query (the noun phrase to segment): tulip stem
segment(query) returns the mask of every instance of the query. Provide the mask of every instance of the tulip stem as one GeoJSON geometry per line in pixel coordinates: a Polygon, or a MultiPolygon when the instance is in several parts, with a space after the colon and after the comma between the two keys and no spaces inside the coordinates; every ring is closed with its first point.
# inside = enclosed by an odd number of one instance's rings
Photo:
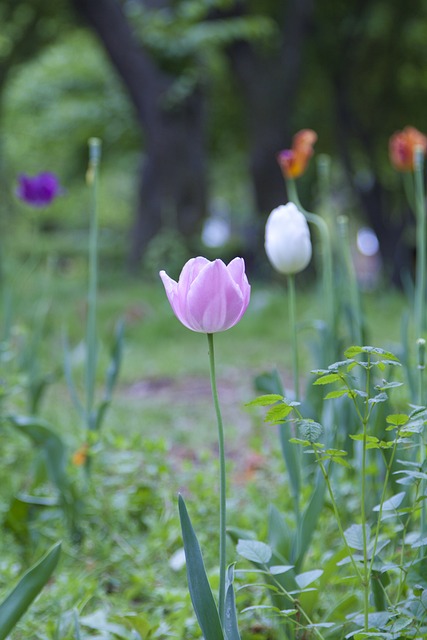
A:
{"type": "Polygon", "coordinates": [[[289,200],[294,203],[305,216],[308,222],[316,226],[320,235],[321,247],[322,273],[324,304],[327,328],[328,329],[327,352],[325,355],[327,361],[333,360],[335,356],[334,349],[335,323],[335,314],[334,291],[333,272],[332,251],[330,235],[328,225],[322,217],[316,214],[309,212],[303,208],[299,199],[295,183],[293,179],[287,179],[286,184],[289,200]]]}
{"type": "Polygon", "coordinates": [[[214,345],[213,334],[207,333],[209,352],[210,375],[212,394],[217,420],[219,448],[220,474],[220,540],[219,561],[220,567],[219,594],[218,605],[220,621],[224,624],[225,592],[226,560],[226,480],[225,459],[224,436],[223,424],[219,402],[216,380],[215,367],[214,345]]]}
{"type": "Polygon", "coordinates": [[[298,344],[296,314],[296,303],[295,280],[294,274],[289,274],[287,277],[288,283],[289,305],[289,314],[292,336],[292,346],[293,368],[294,387],[295,399],[298,402],[300,398],[299,379],[299,369],[298,344]]]}
{"type": "Polygon", "coordinates": [[[426,217],[424,197],[423,170],[423,151],[421,147],[415,147],[414,168],[415,208],[417,226],[416,243],[417,241],[416,268],[415,301],[415,323],[416,339],[422,338],[424,327],[425,288],[426,286],[425,278],[426,264],[426,217]]]}
{"type": "Polygon", "coordinates": [[[89,160],[88,181],[92,187],[92,202],[90,218],[89,245],[89,270],[87,326],[86,341],[87,356],[86,371],[86,413],[87,425],[89,429],[93,429],[92,420],[94,397],[97,353],[96,336],[97,279],[97,246],[98,222],[97,217],[98,181],[98,170],[100,155],[100,141],[92,137],[89,141],[89,160]]]}

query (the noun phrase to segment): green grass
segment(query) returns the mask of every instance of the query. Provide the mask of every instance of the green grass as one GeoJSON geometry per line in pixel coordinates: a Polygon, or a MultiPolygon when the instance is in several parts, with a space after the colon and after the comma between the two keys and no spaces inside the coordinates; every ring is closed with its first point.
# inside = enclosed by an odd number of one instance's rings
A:
{"type": "MultiPolygon", "coordinates": [[[[0,542],[0,594],[5,594],[27,565],[58,539],[64,539],[62,560],[54,578],[11,636],[13,640],[36,639],[75,639],[74,620],[80,619],[81,638],[135,638],[130,629],[139,630],[141,638],[199,638],[186,587],[185,568],[173,570],[168,562],[182,546],[176,503],[178,491],[184,494],[201,543],[212,584],[217,583],[217,493],[216,426],[210,393],[206,337],[184,329],[173,315],[160,282],[137,279],[106,269],[100,275],[98,326],[102,344],[98,374],[100,388],[108,360],[108,347],[117,320],[126,318],[126,345],[119,383],[94,458],[91,481],[88,486],[81,469],[69,463],[69,474],[82,499],[79,521],[83,536],[79,545],[73,544],[58,508],[31,508],[25,520],[24,545],[6,526],[0,542]]],[[[268,502],[290,514],[291,502],[275,427],[263,425],[261,412],[247,410],[243,405],[257,395],[253,382],[256,375],[277,368],[290,387],[291,346],[285,287],[253,281],[251,307],[239,325],[216,337],[217,372],[225,425],[229,478],[229,525],[254,531],[261,540],[266,536],[268,502]]],[[[27,264],[13,271],[12,302],[13,352],[16,356],[33,330],[40,300],[50,299],[42,339],[37,349],[41,372],[58,371],[57,380],[49,387],[39,411],[66,443],[70,456],[84,441],[85,436],[62,375],[62,337],[65,330],[76,353],[75,377],[81,385],[82,342],[85,329],[85,297],[86,277],[84,261],[77,257],[54,266],[46,280],[43,270],[30,268],[27,264]]],[[[0,477],[2,492],[0,516],[4,522],[13,498],[21,492],[55,496],[28,441],[8,427],[2,427],[3,453],[0,477]]],[[[370,344],[387,348],[398,342],[404,299],[396,293],[383,291],[363,296],[370,344]]],[[[320,365],[312,359],[310,343],[318,337],[309,324],[323,313],[317,291],[303,290],[298,294],[302,372],[320,365]]],[[[16,394],[6,399],[8,410],[25,411],[24,393],[25,375],[13,360],[2,363],[4,379],[16,385],[16,394]]],[[[269,638],[269,615],[242,615],[243,638],[269,638]],[[252,624],[254,619],[262,631],[258,637],[252,624]]],[[[264,590],[255,587],[238,593],[238,608],[268,599],[264,590]]],[[[320,534],[313,550],[315,560],[328,550],[320,534]]],[[[329,514],[325,514],[324,528],[330,526],[329,514]]],[[[230,543],[229,559],[236,558],[230,543]]]]}

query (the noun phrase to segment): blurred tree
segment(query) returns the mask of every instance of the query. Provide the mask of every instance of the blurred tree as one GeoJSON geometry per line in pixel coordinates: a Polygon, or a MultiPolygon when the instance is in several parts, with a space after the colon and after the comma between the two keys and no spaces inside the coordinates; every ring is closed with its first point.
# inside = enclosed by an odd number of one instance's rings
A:
{"type": "MultiPolygon", "coordinates": [[[[6,84],[13,70],[32,58],[43,47],[55,40],[68,23],[67,16],[67,4],[60,0],[54,4],[48,0],[32,0],[16,2],[15,0],[2,0],[0,4],[0,23],[2,27],[0,35],[0,132],[2,127],[3,97],[6,84]]],[[[3,141],[0,133],[0,179],[5,187],[6,177],[6,170],[4,164],[3,141]]],[[[3,187],[2,192],[7,194],[9,189],[3,187]]]]}
{"type": "Polygon", "coordinates": [[[243,94],[244,116],[246,120],[249,145],[249,163],[255,195],[255,202],[258,211],[264,215],[283,201],[285,196],[283,179],[276,160],[277,152],[290,145],[295,105],[301,79],[304,46],[310,25],[313,8],[313,0],[289,0],[285,2],[278,2],[274,0],[252,0],[248,2],[240,1],[235,3],[234,10],[245,16],[252,16],[256,19],[267,15],[275,26],[268,43],[239,38],[228,49],[230,61],[239,87],[243,94]]]}
{"type": "Polygon", "coordinates": [[[256,20],[229,15],[225,20],[220,11],[222,2],[201,3],[191,0],[181,2],[163,1],[153,2],[131,1],[121,4],[115,0],[72,0],[72,4],[98,34],[126,87],[136,111],[138,121],[144,133],[144,147],[145,155],[140,177],[139,200],[131,242],[130,263],[135,268],[150,240],[165,226],[175,228],[188,240],[199,234],[207,206],[206,125],[206,88],[208,57],[237,37],[245,36],[254,38],[269,32],[270,24],[263,18],[256,20]]]}
{"type": "Polygon", "coordinates": [[[425,105],[427,100],[427,83],[425,75],[427,60],[427,4],[422,0],[414,0],[410,4],[405,0],[330,0],[316,3],[315,12],[305,68],[306,96],[320,115],[315,119],[317,129],[333,154],[337,150],[350,184],[361,206],[365,218],[379,237],[382,256],[389,274],[396,283],[401,283],[402,274],[412,267],[413,240],[408,233],[411,214],[396,194],[397,178],[390,166],[388,158],[388,140],[393,131],[410,123],[426,133],[425,105]]]}

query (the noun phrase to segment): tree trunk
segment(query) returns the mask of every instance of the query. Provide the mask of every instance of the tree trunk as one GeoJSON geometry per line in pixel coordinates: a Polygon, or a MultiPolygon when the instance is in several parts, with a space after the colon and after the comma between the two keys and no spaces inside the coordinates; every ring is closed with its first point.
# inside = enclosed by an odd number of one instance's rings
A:
{"type": "Polygon", "coordinates": [[[277,152],[289,145],[292,132],[292,119],[294,112],[294,104],[298,89],[302,63],[302,53],[313,7],[311,0],[290,0],[283,4],[283,13],[280,17],[281,39],[277,46],[260,47],[246,42],[240,42],[230,48],[229,55],[232,67],[238,83],[242,89],[246,109],[249,140],[250,170],[254,187],[255,203],[259,213],[264,214],[283,202],[285,198],[284,182],[276,158],[277,152]]]}
{"type": "Polygon", "coordinates": [[[170,108],[166,106],[167,95],[176,78],[163,72],[138,42],[117,0],[72,0],[74,6],[98,35],[127,90],[136,111],[137,119],[144,133],[145,147],[143,160],[141,164],[137,207],[130,241],[129,262],[132,269],[137,267],[149,242],[166,224],[172,221],[185,240],[191,238],[200,228],[206,209],[206,186],[203,102],[201,94],[197,89],[178,104],[170,108]]]}

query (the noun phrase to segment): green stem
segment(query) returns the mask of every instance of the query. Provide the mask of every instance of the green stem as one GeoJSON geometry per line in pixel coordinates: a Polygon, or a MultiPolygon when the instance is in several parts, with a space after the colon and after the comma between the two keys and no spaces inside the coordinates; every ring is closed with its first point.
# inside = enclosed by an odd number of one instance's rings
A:
{"type": "MultiPolygon", "coordinates": [[[[424,406],[424,381],[425,359],[426,341],[422,338],[417,339],[418,355],[418,403],[420,406],[424,406]]],[[[420,467],[423,471],[426,458],[426,450],[423,430],[420,432],[419,437],[420,467]]],[[[424,538],[426,534],[427,522],[426,524],[427,516],[426,512],[427,510],[425,500],[423,500],[421,507],[421,537],[424,538]]],[[[425,495],[426,487],[426,482],[423,478],[421,481],[421,491],[422,495],[425,495]]],[[[420,549],[421,556],[423,557],[425,548],[423,545],[420,549]]]]}
{"type": "MultiPolygon", "coordinates": [[[[362,528],[364,573],[363,582],[364,604],[364,624],[366,633],[369,627],[369,599],[370,577],[370,564],[368,561],[368,545],[366,527],[366,483],[367,435],[367,427],[370,414],[370,406],[366,399],[365,410],[365,415],[362,424],[363,430],[362,453],[362,466],[361,489],[361,520],[362,528]]],[[[370,358],[368,355],[368,366],[366,372],[366,398],[369,398],[370,380],[370,358]]]]}
{"type": "Polygon", "coordinates": [[[226,480],[225,459],[224,436],[223,425],[216,382],[215,367],[214,345],[213,334],[207,334],[209,351],[210,374],[212,394],[217,420],[219,448],[220,474],[220,539],[219,562],[220,573],[219,588],[219,615],[222,625],[224,621],[225,595],[226,561],[226,480]]]}
{"type": "Polygon", "coordinates": [[[296,301],[295,282],[295,278],[293,274],[289,274],[287,277],[288,283],[289,305],[289,314],[292,336],[292,347],[293,369],[295,401],[300,401],[299,376],[299,368],[298,345],[296,313],[296,301]]]}
{"type": "Polygon", "coordinates": [[[287,179],[286,184],[289,200],[294,203],[305,216],[308,222],[316,226],[319,233],[321,244],[322,275],[323,287],[323,294],[325,313],[325,321],[328,329],[327,352],[325,355],[328,363],[335,358],[334,350],[335,322],[333,267],[332,250],[329,230],[327,225],[321,216],[307,211],[301,205],[296,188],[295,183],[293,179],[287,179]]]}
{"type": "Polygon", "coordinates": [[[426,284],[425,280],[426,264],[426,219],[424,190],[423,173],[424,162],[422,149],[417,147],[415,150],[414,166],[415,211],[417,224],[416,235],[416,272],[415,295],[415,324],[416,338],[422,337],[424,328],[425,308],[425,290],[426,284]]]}
{"type": "Polygon", "coordinates": [[[89,270],[87,323],[86,334],[86,351],[87,355],[85,388],[86,392],[86,425],[89,430],[94,430],[93,406],[94,406],[97,352],[96,315],[97,303],[97,282],[98,222],[98,170],[101,152],[101,140],[92,137],[89,141],[89,165],[87,178],[92,187],[92,199],[90,217],[89,246],[89,270]]]}

